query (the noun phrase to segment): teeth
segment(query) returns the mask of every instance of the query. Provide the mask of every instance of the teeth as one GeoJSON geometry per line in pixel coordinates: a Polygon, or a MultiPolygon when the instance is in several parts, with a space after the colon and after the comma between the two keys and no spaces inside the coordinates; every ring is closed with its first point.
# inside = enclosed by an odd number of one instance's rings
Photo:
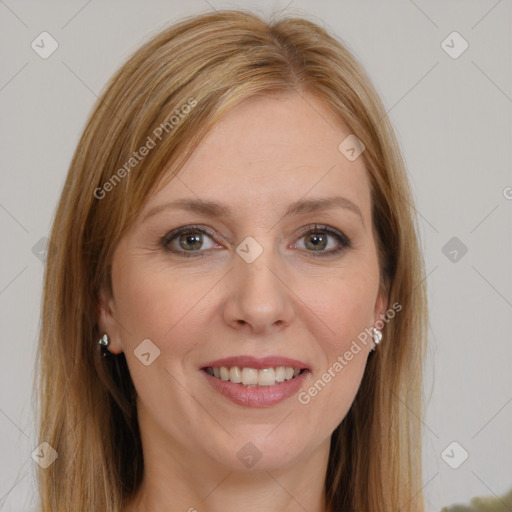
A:
{"type": "Polygon", "coordinates": [[[240,369],[237,367],[232,367],[229,372],[229,378],[231,382],[238,383],[242,382],[242,375],[240,369]]]}
{"type": "Polygon", "coordinates": [[[285,380],[286,372],[285,367],[277,367],[275,370],[275,381],[278,382],[282,382],[285,380]]]}
{"type": "Polygon", "coordinates": [[[257,369],[249,368],[243,368],[242,371],[242,383],[245,385],[257,385],[258,383],[258,371],[257,369]]]}
{"type": "Polygon", "coordinates": [[[275,384],[275,372],[274,368],[269,368],[267,369],[263,369],[258,371],[258,385],[261,386],[270,386],[275,384]]]}
{"type": "Polygon", "coordinates": [[[248,367],[241,368],[236,366],[230,368],[223,366],[219,368],[207,368],[206,371],[211,375],[224,381],[230,381],[234,383],[239,383],[251,387],[256,387],[271,386],[291,379],[299,375],[301,370],[290,367],[285,367],[267,368],[259,370],[248,367]]]}

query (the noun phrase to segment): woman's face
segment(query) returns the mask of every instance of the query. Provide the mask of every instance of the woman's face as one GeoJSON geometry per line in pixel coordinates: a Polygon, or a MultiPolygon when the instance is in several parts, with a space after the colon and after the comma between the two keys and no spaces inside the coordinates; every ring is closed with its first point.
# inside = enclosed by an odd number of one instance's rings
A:
{"type": "Polygon", "coordinates": [[[177,176],[151,196],[137,220],[115,250],[112,271],[113,296],[102,293],[100,327],[111,336],[111,352],[124,352],[137,393],[139,420],[145,453],[173,453],[214,466],[240,470],[254,466],[268,470],[295,464],[327,448],[331,434],[347,414],[358,390],[372,342],[361,343],[357,337],[377,321],[387,308],[387,300],[379,288],[379,268],[372,224],[369,182],[362,158],[348,159],[338,148],[350,133],[320,100],[309,94],[274,97],[257,97],[246,100],[216,125],[177,176]],[[302,371],[295,379],[288,368],[302,371]],[[181,227],[188,228],[180,234],[172,232],[181,227]],[[321,205],[324,199],[341,198],[321,205]]]}

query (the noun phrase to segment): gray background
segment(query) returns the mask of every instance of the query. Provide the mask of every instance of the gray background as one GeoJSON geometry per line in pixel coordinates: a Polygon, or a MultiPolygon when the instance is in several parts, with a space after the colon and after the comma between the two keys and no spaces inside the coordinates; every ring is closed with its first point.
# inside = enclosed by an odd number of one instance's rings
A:
{"type": "MultiPolygon", "coordinates": [[[[500,494],[512,487],[512,348],[512,262],[511,87],[512,1],[334,1],[292,0],[286,11],[309,17],[340,37],[363,63],[385,103],[405,155],[420,220],[430,306],[429,353],[426,368],[424,440],[424,487],[428,510],[439,511],[445,505],[469,501],[472,496],[500,494]],[[470,44],[456,60],[446,53],[440,43],[455,30],[470,44]],[[455,470],[447,464],[461,461],[462,448],[470,457],[455,470]],[[454,440],[460,445],[443,457],[443,452],[454,440]],[[458,246],[443,248],[453,236],[458,246]],[[468,248],[462,256],[461,244],[468,248]]],[[[1,154],[0,223],[2,246],[0,269],[0,313],[2,332],[0,407],[0,505],[5,511],[27,510],[35,503],[34,463],[31,454],[36,446],[31,395],[33,364],[39,320],[43,265],[32,249],[47,235],[66,172],[90,109],[109,77],[131,53],[153,34],[184,15],[222,8],[250,7],[263,14],[287,7],[287,2],[194,0],[184,5],[175,1],[0,1],[1,64],[0,69],[1,154]],[[48,31],[60,46],[48,59],[42,59],[30,46],[41,31],[48,31]]],[[[453,52],[461,48],[460,42],[448,40],[453,52]]]]}

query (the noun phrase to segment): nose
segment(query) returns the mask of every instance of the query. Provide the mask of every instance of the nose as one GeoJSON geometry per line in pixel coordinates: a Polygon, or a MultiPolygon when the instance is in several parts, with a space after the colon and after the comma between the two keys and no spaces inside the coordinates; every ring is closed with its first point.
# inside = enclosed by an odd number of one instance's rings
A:
{"type": "Polygon", "coordinates": [[[293,300],[294,295],[287,282],[287,277],[284,267],[279,265],[271,250],[265,250],[257,259],[250,263],[235,253],[234,268],[230,273],[229,282],[226,287],[227,291],[223,313],[225,323],[235,329],[244,331],[248,334],[271,334],[290,325],[295,314],[293,300]]]}

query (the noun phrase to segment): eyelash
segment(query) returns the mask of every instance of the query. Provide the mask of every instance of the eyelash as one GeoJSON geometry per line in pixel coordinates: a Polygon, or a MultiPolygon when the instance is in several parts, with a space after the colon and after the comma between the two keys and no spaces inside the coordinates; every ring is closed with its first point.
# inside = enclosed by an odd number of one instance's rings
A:
{"type": "MultiPolygon", "coordinates": [[[[337,248],[326,252],[322,251],[317,252],[313,251],[308,251],[313,257],[318,258],[329,257],[337,255],[343,251],[352,248],[351,240],[347,236],[342,233],[323,225],[318,226],[315,224],[313,228],[308,228],[300,233],[299,238],[300,239],[309,234],[320,232],[325,233],[335,238],[341,245],[337,248]]],[[[203,228],[195,225],[190,225],[178,228],[165,235],[161,240],[161,244],[165,250],[171,253],[186,257],[205,257],[207,252],[203,250],[195,251],[186,251],[173,249],[169,248],[170,242],[184,233],[194,233],[198,232],[207,235],[213,239],[213,234],[203,228]]]]}

